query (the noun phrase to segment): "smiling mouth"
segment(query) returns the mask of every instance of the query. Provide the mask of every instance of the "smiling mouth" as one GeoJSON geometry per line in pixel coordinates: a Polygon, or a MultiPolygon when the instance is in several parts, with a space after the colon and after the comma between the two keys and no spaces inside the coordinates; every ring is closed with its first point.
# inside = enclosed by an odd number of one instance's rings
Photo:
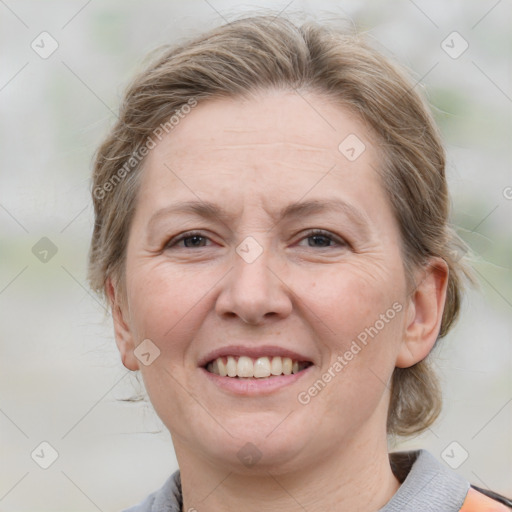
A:
{"type": "Polygon", "coordinates": [[[254,378],[259,379],[268,378],[299,373],[313,364],[307,361],[297,361],[287,357],[278,356],[253,358],[246,356],[228,356],[217,358],[209,362],[204,368],[209,372],[222,377],[239,378],[254,378]]]}

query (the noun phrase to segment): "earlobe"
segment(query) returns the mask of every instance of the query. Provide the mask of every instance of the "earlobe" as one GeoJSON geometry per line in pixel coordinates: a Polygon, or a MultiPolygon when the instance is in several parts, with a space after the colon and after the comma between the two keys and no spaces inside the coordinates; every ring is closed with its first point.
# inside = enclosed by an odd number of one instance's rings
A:
{"type": "Polygon", "coordinates": [[[436,342],[440,329],[446,297],[449,270],[445,261],[439,258],[433,258],[429,264],[417,277],[417,284],[410,296],[406,314],[406,322],[404,336],[397,358],[395,366],[401,368],[406,368],[412,366],[427,357],[436,342]]]}
{"type": "Polygon", "coordinates": [[[115,287],[112,281],[112,278],[109,277],[106,284],[106,290],[109,300],[111,308],[114,327],[115,338],[116,344],[120,353],[121,359],[124,366],[131,371],[139,370],[138,361],[134,354],[134,350],[135,346],[132,334],[124,316],[122,307],[115,287]]]}

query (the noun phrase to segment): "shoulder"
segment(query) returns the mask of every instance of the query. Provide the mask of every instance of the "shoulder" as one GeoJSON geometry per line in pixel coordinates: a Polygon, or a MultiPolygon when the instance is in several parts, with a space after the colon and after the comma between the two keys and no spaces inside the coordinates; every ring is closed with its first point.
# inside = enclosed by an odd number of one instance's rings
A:
{"type": "Polygon", "coordinates": [[[474,487],[471,487],[468,492],[460,512],[510,512],[512,509],[512,501],[495,493],[474,487]]]}
{"type": "Polygon", "coordinates": [[[512,502],[503,497],[491,492],[471,486],[469,482],[460,475],[448,468],[425,450],[394,453],[390,454],[390,461],[393,472],[401,484],[397,492],[380,512],[415,512],[419,510],[423,512],[510,512],[512,508],[512,502]]]}
{"type": "Polygon", "coordinates": [[[182,499],[180,473],[177,470],[173,475],[172,474],[160,489],[150,494],[147,498],[137,505],[124,510],[123,512],[180,512],[182,507],[182,499]]]}

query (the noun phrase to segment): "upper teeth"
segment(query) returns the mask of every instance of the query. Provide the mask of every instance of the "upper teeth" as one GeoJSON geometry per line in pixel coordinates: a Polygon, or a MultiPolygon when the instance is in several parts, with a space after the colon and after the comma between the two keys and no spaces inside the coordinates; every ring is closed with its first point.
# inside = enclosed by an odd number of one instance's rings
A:
{"type": "Polygon", "coordinates": [[[277,356],[271,357],[260,357],[255,359],[245,356],[235,357],[237,356],[227,356],[218,358],[209,363],[206,368],[209,372],[225,377],[263,378],[272,376],[287,375],[294,374],[309,365],[307,363],[301,363],[294,361],[290,358],[277,356]]]}

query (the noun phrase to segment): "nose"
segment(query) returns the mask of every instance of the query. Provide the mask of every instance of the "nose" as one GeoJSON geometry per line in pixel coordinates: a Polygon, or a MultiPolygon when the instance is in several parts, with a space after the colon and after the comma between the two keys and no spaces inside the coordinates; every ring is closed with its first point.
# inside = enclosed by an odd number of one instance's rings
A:
{"type": "Polygon", "coordinates": [[[244,258],[242,253],[233,252],[233,268],[228,274],[216,303],[216,311],[219,316],[226,317],[237,317],[246,323],[256,325],[264,323],[272,319],[281,319],[287,317],[291,312],[293,306],[291,296],[291,291],[278,272],[279,266],[277,262],[278,258],[272,255],[268,247],[253,261],[244,258]]]}

